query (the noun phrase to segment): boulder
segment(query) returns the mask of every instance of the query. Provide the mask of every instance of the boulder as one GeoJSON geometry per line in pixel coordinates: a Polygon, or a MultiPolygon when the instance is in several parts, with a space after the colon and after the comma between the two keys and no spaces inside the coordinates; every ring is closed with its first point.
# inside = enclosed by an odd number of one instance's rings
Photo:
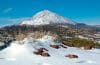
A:
{"type": "Polygon", "coordinates": [[[38,50],[34,52],[34,54],[39,55],[40,55],[44,52],[42,48],[38,49],[36,49],[38,50]]]}
{"type": "Polygon", "coordinates": [[[85,48],[83,49],[87,50],[91,50],[93,47],[93,45],[87,45],[83,47],[85,48]]]}
{"type": "Polygon", "coordinates": [[[50,56],[48,52],[47,53],[48,50],[44,48],[39,48],[41,49],[37,49],[37,51],[33,52],[34,54],[39,55],[46,57],[49,57],[50,56]]]}
{"type": "Polygon", "coordinates": [[[32,52],[37,55],[41,55],[43,53],[37,52],[32,52]]]}
{"type": "Polygon", "coordinates": [[[36,50],[40,52],[47,51],[49,51],[45,48],[40,48],[36,50]]]}
{"type": "Polygon", "coordinates": [[[57,49],[61,48],[58,46],[60,45],[50,45],[50,47],[57,49]]]}
{"type": "Polygon", "coordinates": [[[38,50],[37,48],[37,51],[42,53],[43,52],[43,48],[39,48],[38,50]]]}
{"type": "Polygon", "coordinates": [[[66,57],[71,58],[78,58],[78,56],[73,54],[68,54],[70,55],[66,55],[66,57]]]}
{"type": "Polygon", "coordinates": [[[41,56],[48,57],[50,57],[49,53],[45,52],[43,52],[41,56]]]}

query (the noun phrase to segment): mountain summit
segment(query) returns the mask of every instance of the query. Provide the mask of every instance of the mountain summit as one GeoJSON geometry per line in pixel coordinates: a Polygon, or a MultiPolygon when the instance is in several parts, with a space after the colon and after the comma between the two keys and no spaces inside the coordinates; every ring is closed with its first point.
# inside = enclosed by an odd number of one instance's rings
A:
{"type": "Polygon", "coordinates": [[[35,15],[29,20],[26,20],[21,23],[21,24],[32,25],[40,25],[53,24],[65,24],[63,23],[70,24],[74,24],[76,23],[71,20],[67,18],[65,18],[59,15],[48,10],[44,10],[42,11],[41,11],[35,15]]]}

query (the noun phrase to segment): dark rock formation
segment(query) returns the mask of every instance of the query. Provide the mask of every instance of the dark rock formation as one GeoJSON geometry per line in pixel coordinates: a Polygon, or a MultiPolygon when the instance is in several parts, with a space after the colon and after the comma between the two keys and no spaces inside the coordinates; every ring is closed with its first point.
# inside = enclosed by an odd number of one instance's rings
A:
{"type": "Polygon", "coordinates": [[[66,55],[65,57],[72,58],[78,58],[78,56],[73,54],[68,54],[70,55],[66,55]]]}
{"type": "Polygon", "coordinates": [[[50,45],[50,47],[57,49],[61,48],[58,46],[60,45],[50,45]]]}
{"type": "Polygon", "coordinates": [[[44,48],[39,48],[41,49],[37,49],[37,51],[33,52],[34,54],[39,55],[46,57],[49,57],[51,55],[47,52],[48,50],[44,48]]]}

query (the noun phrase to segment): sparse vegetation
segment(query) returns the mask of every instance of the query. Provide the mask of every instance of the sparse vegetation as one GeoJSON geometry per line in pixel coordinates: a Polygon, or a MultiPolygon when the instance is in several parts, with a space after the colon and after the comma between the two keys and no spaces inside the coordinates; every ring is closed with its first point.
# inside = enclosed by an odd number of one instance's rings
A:
{"type": "Polygon", "coordinates": [[[93,47],[98,48],[96,47],[100,48],[100,44],[99,43],[95,43],[94,41],[84,39],[76,38],[72,38],[68,39],[62,39],[62,43],[69,46],[78,47],[83,47],[88,45],[92,45],[93,47]]]}

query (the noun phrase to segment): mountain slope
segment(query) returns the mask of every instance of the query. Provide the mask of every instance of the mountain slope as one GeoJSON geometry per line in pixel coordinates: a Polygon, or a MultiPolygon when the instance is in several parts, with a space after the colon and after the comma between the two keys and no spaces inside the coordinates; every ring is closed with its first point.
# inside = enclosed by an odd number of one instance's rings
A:
{"type": "Polygon", "coordinates": [[[26,20],[21,23],[21,24],[32,25],[39,25],[52,24],[62,24],[66,23],[71,24],[77,24],[71,20],[58,15],[58,14],[52,12],[47,10],[44,10],[38,13],[29,20],[26,20]]]}

